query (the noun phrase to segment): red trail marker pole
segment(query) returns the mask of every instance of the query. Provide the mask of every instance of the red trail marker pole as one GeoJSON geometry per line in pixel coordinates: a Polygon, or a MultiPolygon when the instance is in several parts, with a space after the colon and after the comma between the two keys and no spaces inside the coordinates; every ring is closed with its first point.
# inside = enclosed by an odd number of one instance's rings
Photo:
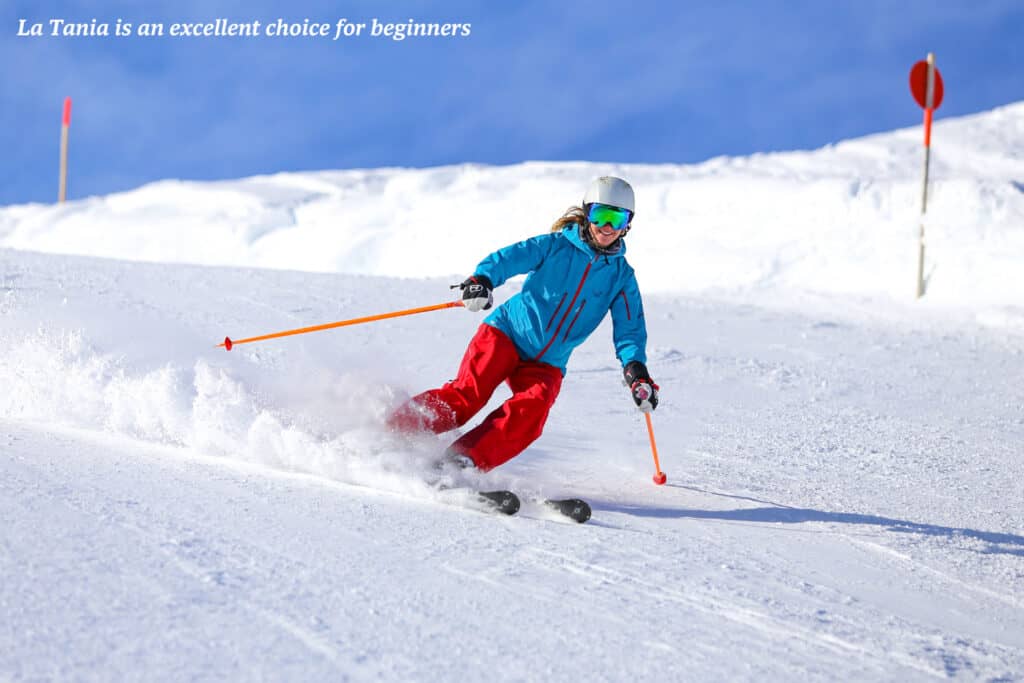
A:
{"type": "Polygon", "coordinates": [[[67,172],[69,130],[71,119],[71,113],[72,101],[70,97],[66,97],[64,102],[61,135],[59,187],[58,201],[62,203],[66,200],[67,172]]]}
{"type": "Polygon", "coordinates": [[[924,110],[924,161],[921,218],[919,232],[919,252],[916,297],[921,298],[925,292],[924,264],[925,250],[925,223],[924,219],[927,209],[928,182],[929,176],[931,130],[934,110],[941,106],[944,90],[941,76],[935,65],[935,57],[933,53],[929,53],[926,60],[919,61],[912,68],[910,74],[910,89],[916,101],[924,110]]]}

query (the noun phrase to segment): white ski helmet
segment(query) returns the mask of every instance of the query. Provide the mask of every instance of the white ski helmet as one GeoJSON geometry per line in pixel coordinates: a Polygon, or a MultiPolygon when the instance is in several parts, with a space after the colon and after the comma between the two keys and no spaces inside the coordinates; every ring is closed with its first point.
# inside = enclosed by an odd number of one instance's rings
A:
{"type": "Polygon", "coordinates": [[[625,209],[635,214],[635,201],[633,189],[628,182],[620,178],[609,176],[603,176],[594,180],[587,189],[583,199],[584,206],[594,203],[600,203],[625,209]]]}

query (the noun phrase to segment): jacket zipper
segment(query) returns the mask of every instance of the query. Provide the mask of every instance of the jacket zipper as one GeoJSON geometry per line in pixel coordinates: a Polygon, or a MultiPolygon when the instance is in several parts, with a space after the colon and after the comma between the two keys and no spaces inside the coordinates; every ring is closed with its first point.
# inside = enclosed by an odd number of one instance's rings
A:
{"type": "Polygon", "coordinates": [[[570,303],[562,317],[551,338],[542,350],[534,357],[533,361],[538,361],[549,349],[556,339],[561,328],[569,314],[572,310],[592,266],[597,257],[595,256],[587,265],[584,271],[579,284],[570,303]]]}
{"type": "Polygon", "coordinates": [[[567,340],[570,333],[576,321],[580,315],[586,303],[586,299],[582,300],[577,312],[569,326],[563,338],[563,342],[567,340]]]}
{"type": "Polygon", "coordinates": [[[624,291],[621,291],[620,293],[623,299],[626,310],[627,316],[627,320],[631,320],[631,315],[628,301],[624,291]]]}
{"type": "Polygon", "coordinates": [[[551,317],[544,331],[550,330],[551,326],[561,307],[567,295],[567,292],[565,292],[559,303],[551,317]]]}

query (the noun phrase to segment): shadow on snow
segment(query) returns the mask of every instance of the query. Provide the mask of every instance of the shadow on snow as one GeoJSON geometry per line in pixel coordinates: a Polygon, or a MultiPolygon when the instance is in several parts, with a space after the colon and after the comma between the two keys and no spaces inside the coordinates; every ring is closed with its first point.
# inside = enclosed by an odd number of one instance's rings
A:
{"type": "Polygon", "coordinates": [[[880,526],[892,532],[910,533],[951,538],[971,538],[991,545],[979,552],[1024,556],[1024,536],[915,522],[867,514],[837,512],[791,507],[749,497],[718,493],[689,486],[675,486],[715,496],[743,500],[766,504],[770,507],[757,507],[726,510],[711,510],[638,506],[610,503],[595,505],[599,509],[642,517],[707,519],[775,524],[795,524],[809,522],[880,526]]]}

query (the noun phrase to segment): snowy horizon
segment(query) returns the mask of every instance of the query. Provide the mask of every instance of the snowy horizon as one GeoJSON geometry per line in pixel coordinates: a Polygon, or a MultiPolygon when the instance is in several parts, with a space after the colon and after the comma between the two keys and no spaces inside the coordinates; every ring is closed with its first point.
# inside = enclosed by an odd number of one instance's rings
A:
{"type": "MultiPolygon", "coordinates": [[[[645,292],[728,295],[771,292],[913,299],[923,156],[920,126],[834,143],[818,150],[717,158],[695,165],[635,165],[582,162],[534,162],[504,166],[469,164],[426,169],[363,169],[279,174],[216,182],[164,180],[131,191],[55,204],[0,207],[0,247],[138,260],[404,277],[456,277],[471,269],[488,250],[541,233],[578,198],[592,176],[623,174],[637,189],[638,213],[626,243],[645,292]]],[[[1004,312],[1024,302],[1024,279],[1015,276],[1024,254],[1024,106],[1023,102],[982,113],[935,123],[926,238],[929,305],[982,306],[1004,312]]]]}

